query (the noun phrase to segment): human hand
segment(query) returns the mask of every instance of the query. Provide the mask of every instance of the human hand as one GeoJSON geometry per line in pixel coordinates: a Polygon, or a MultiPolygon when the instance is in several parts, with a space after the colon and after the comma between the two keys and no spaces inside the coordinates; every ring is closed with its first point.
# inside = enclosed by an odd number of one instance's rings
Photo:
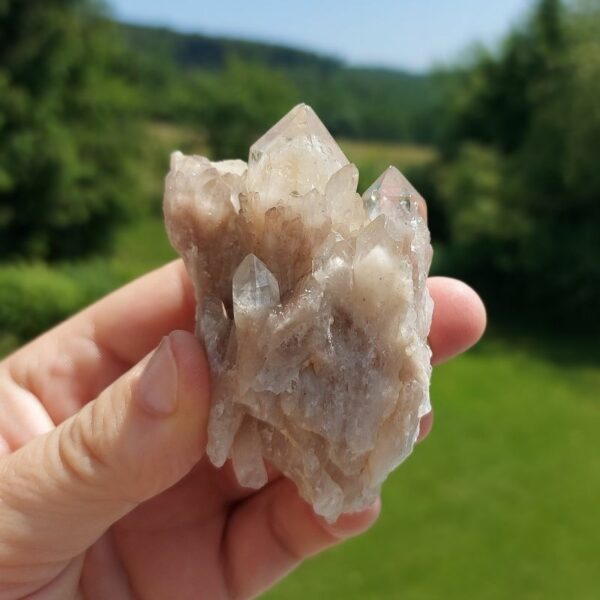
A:
{"type": "MultiPolygon", "coordinates": [[[[259,491],[239,487],[230,465],[216,470],[204,456],[210,396],[209,373],[202,345],[193,337],[194,301],[191,284],[182,263],[178,260],[130,284],[37,339],[0,363],[0,600],[23,598],[89,599],[246,598],[259,594],[306,558],[368,528],[378,516],[378,505],[356,514],[344,515],[331,526],[315,515],[291,482],[272,470],[268,484],[259,491]]],[[[479,339],[485,326],[485,312],[477,294],[460,282],[444,278],[431,278],[428,284],[436,306],[430,339],[435,364],[468,348],[479,339]]],[[[431,428],[431,415],[421,422],[421,437],[431,428]]]]}

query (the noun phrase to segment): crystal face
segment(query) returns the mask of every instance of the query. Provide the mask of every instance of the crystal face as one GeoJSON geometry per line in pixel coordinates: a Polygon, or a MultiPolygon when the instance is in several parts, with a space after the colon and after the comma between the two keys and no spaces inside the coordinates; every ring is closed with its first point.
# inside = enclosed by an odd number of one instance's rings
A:
{"type": "Polygon", "coordinates": [[[341,513],[360,510],[374,501],[386,476],[409,455],[418,435],[420,418],[429,411],[430,352],[427,342],[433,305],[425,284],[431,260],[429,232],[419,210],[423,199],[397,169],[389,167],[361,198],[357,191],[358,171],[347,159],[311,108],[299,104],[251,147],[248,165],[241,161],[211,162],[205,158],[174,153],[166,183],[164,205],[166,224],[171,242],[184,259],[197,293],[196,333],[206,347],[213,377],[213,393],[206,454],[217,467],[231,459],[239,483],[256,489],[267,482],[265,458],[295,482],[301,494],[320,515],[333,522],[341,513]]]}
{"type": "Polygon", "coordinates": [[[327,130],[311,108],[304,104],[300,104],[293,109],[255,143],[250,148],[247,183],[249,190],[259,191],[264,207],[283,201],[291,194],[302,196],[317,188],[322,193],[330,177],[343,166],[347,165],[348,161],[327,130]]]}
{"type": "Polygon", "coordinates": [[[368,217],[373,220],[380,214],[385,214],[390,217],[401,215],[402,211],[410,213],[412,209],[417,208],[418,203],[422,200],[421,196],[399,170],[393,166],[389,166],[382,174],[366,191],[363,196],[364,207],[368,217]]]}
{"type": "Polygon", "coordinates": [[[232,296],[234,308],[234,318],[237,323],[244,315],[251,315],[269,310],[279,304],[279,287],[277,281],[264,264],[254,254],[248,254],[236,270],[233,276],[232,287],[232,296]]]}

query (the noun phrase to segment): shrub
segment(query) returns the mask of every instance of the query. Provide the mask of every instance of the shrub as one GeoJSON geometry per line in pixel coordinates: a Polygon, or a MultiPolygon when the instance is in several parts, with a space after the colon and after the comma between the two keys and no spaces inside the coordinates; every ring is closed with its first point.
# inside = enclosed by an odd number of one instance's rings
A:
{"type": "Polygon", "coordinates": [[[68,276],[42,265],[17,265],[0,268],[0,333],[10,333],[23,341],[44,331],[78,310],[85,302],[85,294],[75,280],[68,276]]]}
{"type": "Polygon", "coordinates": [[[33,264],[23,263],[0,267],[0,337],[10,336],[21,343],[45,331],[124,283],[127,278],[110,262],[99,259],[80,263],[64,264],[59,267],[50,267],[41,263],[33,264]]]}

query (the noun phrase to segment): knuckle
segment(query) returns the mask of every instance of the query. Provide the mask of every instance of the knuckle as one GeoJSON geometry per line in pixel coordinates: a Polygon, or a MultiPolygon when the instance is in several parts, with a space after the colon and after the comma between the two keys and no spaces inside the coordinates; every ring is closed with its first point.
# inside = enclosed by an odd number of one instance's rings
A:
{"type": "Polygon", "coordinates": [[[93,487],[97,492],[99,482],[109,479],[112,469],[101,447],[100,441],[103,437],[103,423],[96,413],[93,403],[84,408],[77,416],[63,424],[58,430],[57,450],[58,458],[61,466],[75,484],[75,485],[84,489],[93,487]]]}
{"type": "Polygon", "coordinates": [[[273,541],[279,553],[285,560],[291,564],[295,564],[301,562],[305,557],[303,552],[297,546],[294,542],[295,538],[289,528],[289,521],[284,515],[282,510],[278,509],[279,504],[274,504],[268,514],[268,521],[270,533],[273,541]]]}

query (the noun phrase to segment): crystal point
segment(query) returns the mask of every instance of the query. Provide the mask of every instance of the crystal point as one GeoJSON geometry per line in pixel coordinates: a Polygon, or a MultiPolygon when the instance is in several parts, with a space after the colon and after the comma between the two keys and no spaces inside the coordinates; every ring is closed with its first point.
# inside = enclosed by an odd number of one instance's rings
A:
{"type": "Polygon", "coordinates": [[[368,218],[372,220],[381,214],[389,215],[403,211],[410,213],[417,209],[418,202],[421,198],[420,195],[402,173],[395,166],[389,166],[371,186],[367,189],[363,195],[363,202],[368,218]]]}
{"type": "Polygon", "coordinates": [[[295,482],[301,495],[326,519],[333,522],[341,513],[361,510],[374,501],[386,476],[410,454],[418,435],[420,418],[429,411],[430,351],[427,342],[433,306],[425,284],[431,259],[429,232],[417,209],[420,196],[398,170],[389,167],[361,198],[357,193],[358,170],[348,161],[310,106],[298,105],[252,146],[248,166],[240,161],[211,162],[205,158],[174,153],[165,189],[164,210],[170,240],[183,257],[197,294],[196,333],[204,344],[210,361],[213,389],[207,448],[208,457],[218,468],[230,459],[239,484],[256,489],[267,482],[266,460],[295,482]]]}
{"type": "Polygon", "coordinates": [[[332,174],[349,162],[331,135],[314,112],[311,107],[305,104],[299,104],[279,121],[250,148],[248,167],[248,185],[250,189],[260,190],[265,208],[285,200],[290,194],[303,195],[315,188],[322,192],[332,174]]]}
{"type": "Polygon", "coordinates": [[[278,140],[290,140],[300,137],[305,138],[313,143],[322,144],[324,152],[329,154],[341,164],[346,164],[348,160],[322,122],[311,107],[303,102],[296,106],[279,121],[251,146],[249,156],[249,164],[254,165],[277,144],[278,140]]]}
{"type": "Polygon", "coordinates": [[[232,288],[232,296],[236,323],[241,314],[255,313],[267,311],[279,303],[279,289],[278,282],[263,262],[258,259],[254,254],[249,254],[240,264],[233,275],[232,288]]]}

